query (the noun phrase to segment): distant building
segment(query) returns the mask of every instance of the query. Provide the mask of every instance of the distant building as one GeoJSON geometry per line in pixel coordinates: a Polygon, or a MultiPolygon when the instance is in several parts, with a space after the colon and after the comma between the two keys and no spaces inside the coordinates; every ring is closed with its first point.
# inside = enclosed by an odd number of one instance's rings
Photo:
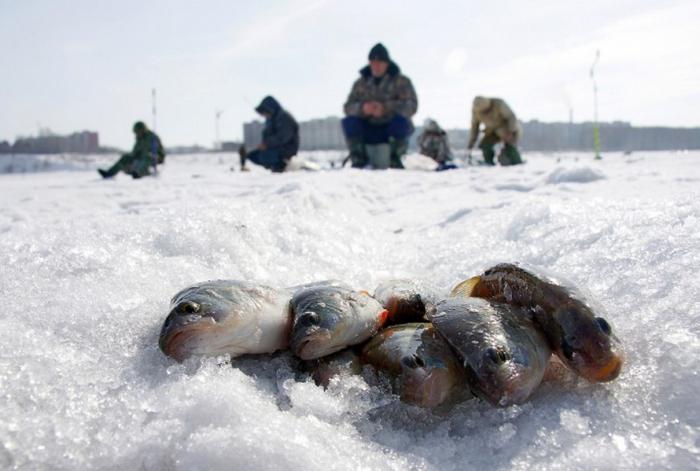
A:
{"type": "MultiPolygon", "coordinates": [[[[700,128],[642,127],[635,127],[627,122],[616,121],[611,123],[600,123],[601,146],[603,151],[672,150],[700,149],[700,128]]],[[[547,123],[534,120],[522,123],[523,135],[519,143],[523,150],[541,151],[591,150],[593,146],[593,124],[589,122],[580,123],[562,122],[547,123]]],[[[300,150],[325,150],[346,149],[339,117],[330,117],[300,122],[300,150]]],[[[253,148],[259,145],[264,124],[258,120],[244,124],[244,141],[247,148],[253,148]]],[[[466,149],[469,137],[469,129],[447,129],[448,139],[453,150],[466,149]]],[[[416,140],[422,131],[422,127],[417,127],[410,141],[410,148],[416,149],[416,140]]]]}
{"type": "Polygon", "coordinates": [[[328,117],[321,119],[315,119],[308,121],[300,122],[300,148],[303,150],[345,149],[346,145],[339,117],[328,117]]]}
{"type": "Polygon", "coordinates": [[[10,152],[20,154],[24,153],[35,154],[70,153],[97,153],[99,150],[99,136],[97,132],[85,131],[73,133],[67,136],[62,136],[51,133],[48,129],[42,129],[37,137],[19,137],[11,147],[10,152]]]}
{"type": "MultiPolygon", "coordinates": [[[[627,122],[616,121],[611,123],[600,123],[601,146],[603,151],[675,150],[700,149],[700,128],[640,127],[635,127],[627,122]]],[[[548,123],[533,120],[522,123],[523,133],[519,144],[522,149],[528,151],[579,151],[593,149],[593,123],[589,122],[580,123],[560,122],[548,123]]],[[[452,129],[446,131],[452,149],[466,149],[470,132],[466,129],[452,129]]],[[[423,129],[418,127],[413,135],[412,144],[423,129]]]]}
{"type": "Polygon", "coordinates": [[[196,144],[191,145],[177,146],[170,146],[166,148],[166,153],[171,155],[176,154],[187,154],[206,153],[211,152],[211,150],[203,146],[196,144]]]}
{"type": "Polygon", "coordinates": [[[241,145],[241,143],[236,141],[225,141],[221,142],[221,151],[224,152],[237,152],[241,145]]]}
{"type": "Polygon", "coordinates": [[[262,133],[265,124],[257,120],[251,122],[243,124],[243,130],[244,144],[246,148],[251,149],[257,147],[261,143],[262,133]]]}

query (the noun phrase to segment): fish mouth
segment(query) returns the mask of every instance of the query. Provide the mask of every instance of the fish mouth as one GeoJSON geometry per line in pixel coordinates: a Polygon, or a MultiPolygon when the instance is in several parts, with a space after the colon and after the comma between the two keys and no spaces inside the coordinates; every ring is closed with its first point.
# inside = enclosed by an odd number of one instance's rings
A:
{"type": "Polygon", "coordinates": [[[199,349],[202,338],[212,329],[202,328],[195,328],[189,326],[175,330],[160,335],[159,341],[159,345],[164,354],[180,362],[195,354],[199,353],[199,349]]]}
{"type": "Polygon", "coordinates": [[[593,370],[585,377],[594,382],[608,382],[613,380],[618,377],[624,362],[621,356],[615,355],[606,363],[601,367],[593,370]]]}
{"type": "Polygon", "coordinates": [[[483,399],[498,407],[506,407],[525,402],[540,382],[526,371],[516,368],[509,368],[479,379],[470,385],[476,388],[471,391],[483,399]]]}
{"type": "Polygon", "coordinates": [[[407,378],[403,386],[403,391],[401,391],[401,399],[419,406],[429,408],[437,406],[443,402],[448,398],[454,386],[454,382],[446,372],[442,371],[433,371],[426,373],[425,371],[417,372],[407,378]]]}
{"type": "Polygon", "coordinates": [[[317,329],[312,332],[293,338],[291,346],[292,350],[297,356],[303,360],[311,360],[323,357],[342,349],[342,346],[337,347],[329,343],[332,337],[332,333],[326,329],[317,329]]]}
{"type": "Polygon", "coordinates": [[[624,361],[624,352],[619,348],[602,355],[594,356],[583,353],[574,352],[572,359],[563,362],[580,376],[593,383],[608,382],[617,378],[621,372],[624,361]]]}

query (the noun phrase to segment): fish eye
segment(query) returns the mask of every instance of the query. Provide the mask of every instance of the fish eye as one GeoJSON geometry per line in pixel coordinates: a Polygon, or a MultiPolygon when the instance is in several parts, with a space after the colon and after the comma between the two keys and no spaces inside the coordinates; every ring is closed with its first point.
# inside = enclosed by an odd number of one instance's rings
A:
{"type": "Polygon", "coordinates": [[[319,323],[319,316],[316,312],[312,311],[307,311],[302,314],[299,318],[299,322],[306,323],[304,324],[314,325],[319,323]]]}
{"type": "Polygon", "coordinates": [[[597,316],[596,321],[598,325],[603,332],[608,335],[611,335],[612,331],[612,329],[608,322],[603,318],[602,317],[598,317],[597,316]]]}
{"type": "Polygon", "coordinates": [[[500,365],[508,361],[511,357],[509,353],[502,349],[488,348],[485,354],[486,358],[496,365],[500,365]]]}
{"type": "Polygon", "coordinates": [[[571,345],[565,340],[562,340],[561,348],[564,355],[568,360],[572,360],[573,356],[573,349],[571,345]]]}
{"type": "Polygon", "coordinates": [[[401,363],[405,366],[411,368],[426,367],[424,360],[419,356],[414,354],[415,355],[409,355],[405,356],[401,359],[401,363]]]}
{"type": "Polygon", "coordinates": [[[200,308],[200,305],[196,303],[189,301],[180,304],[177,308],[178,311],[182,313],[189,314],[193,314],[199,312],[200,308]]]}

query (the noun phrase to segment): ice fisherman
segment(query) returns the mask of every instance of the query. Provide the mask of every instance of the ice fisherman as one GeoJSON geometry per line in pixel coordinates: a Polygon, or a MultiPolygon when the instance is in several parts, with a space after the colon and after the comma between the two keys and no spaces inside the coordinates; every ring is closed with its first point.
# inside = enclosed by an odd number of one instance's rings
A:
{"type": "Polygon", "coordinates": [[[411,118],[416,113],[418,105],[416,93],[410,79],[401,73],[399,66],[391,59],[385,46],[379,43],[371,48],[368,58],[369,64],[360,70],[360,76],[353,85],[344,107],[346,117],[341,121],[349,152],[348,158],[354,167],[361,168],[369,164],[374,168],[403,168],[401,158],[407,150],[409,138],[414,130],[411,118]]]}
{"type": "Polygon", "coordinates": [[[265,125],[262,134],[262,141],[257,149],[248,153],[244,146],[239,149],[242,170],[246,170],[246,159],[264,167],[274,172],[283,172],[291,158],[297,154],[299,147],[299,127],[293,116],[281,106],[273,96],[266,96],[254,110],[265,118],[265,125]]]}
{"type": "Polygon", "coordinates": [[[477,96],[473,99],[471,128],[468,149],[471,150],[476,142],[481,124],[484,123],[484,131],[479,146],[483,153],[485,163],[489,165],[495,165],[494,159],[495,155],[494,147],[499,141],[504,144],[498,156],[498,160],[501,165],[514,165],[523,163],[520,154],[516,146],[518,141],[522,134],[522,129],[514,113],[504,100],[497,98],[489,98],[481,96],[477,96]]]}
{"type": "Polygon", "coordinates": [[[455,166],[452,162],[453,157],[450,148],[447,134],[434,119],[427,119],[424,124],[423,130],[421,134],[418,138],[418,142],[420,153],[431,158],[437,162],[438,166],[436,170],[445,170],[455,168],[455,166]]]}
{"type": "Polygon", "coordinates": [[[157,164],[163,164],[166,155],[159,136],[149,129],[142,121],[138,121],[133,125],[133,129],[136,139],[134,146],[131,152],[122,155],[118,161],[107,170],[98,169],[99,174],[104,178],[109,178],[115,176],[120,170],[130,175],[135,179],[150,175],[150,168],[152,165],[155,170],[157,164]]]}

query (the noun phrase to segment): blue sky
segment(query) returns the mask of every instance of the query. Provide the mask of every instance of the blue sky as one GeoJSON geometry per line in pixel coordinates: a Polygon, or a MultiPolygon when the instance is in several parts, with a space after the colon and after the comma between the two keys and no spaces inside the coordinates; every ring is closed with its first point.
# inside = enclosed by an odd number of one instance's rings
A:
{"type": "Polygon", "coordinates": [[[345,98],[372,45],[381,40],[402,69],[413,81],[419,96],[418,124],[430,115],[446,127],[468,127],[470,98],[479,93],[507,99],[521,119],[566,120],[572,107],[575,122],[593,119],[592,86],[588,73],[597,49],[602,50],[598,69],[600,120],[624,120],[640,125],[700,126],[700,80],[699,29],[700,2],[693,0],[540,1],[536,2],[406,1],[166,1],[0,0],[0,139],[36,133],[39,124],[60,133],[86,129],[99,131],[102,143],[124,147],[132,145],[131,123],[139,118],[151,122],[151,88],[158,90],[158,131],[167,145],[200,143],[209,146],[215,139],[215,110],[224,110],[220,122],[222,139],[241,138],[241,124],[256,117],[252,108],[265,94],[274,94],[299,120],[341,114],[345,98]]]}

